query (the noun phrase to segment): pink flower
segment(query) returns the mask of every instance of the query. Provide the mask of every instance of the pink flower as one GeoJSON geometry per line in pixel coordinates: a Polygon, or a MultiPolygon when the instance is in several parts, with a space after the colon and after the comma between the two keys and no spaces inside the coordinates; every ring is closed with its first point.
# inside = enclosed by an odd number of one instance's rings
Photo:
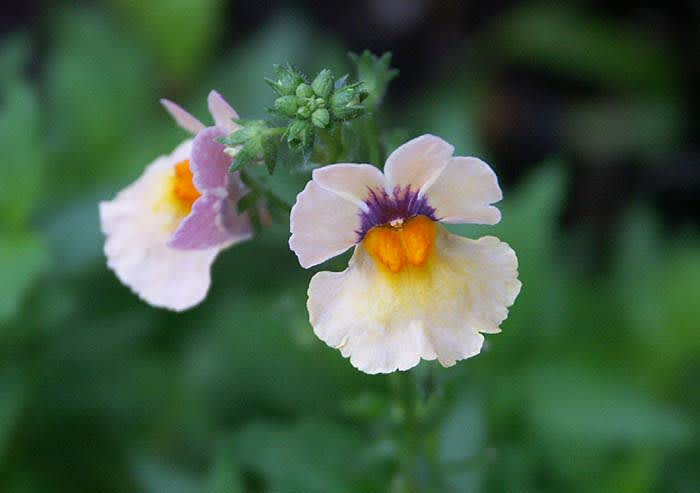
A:
{"type": "Polygon", "coordinates": [[[217,92],[213,91],[208,96],[209,109],[216,126],[207,127],[175,103],[165,100],[160,101],[180,126],[196,136],[181,143],[170,155],[160,157],[150,164],[136,181],[123,190],[113,200],[100,203],[102,229],[106,236],[105,249],[109,267],[113,269],[121,281],[150,304],[178,311],[190,308],[203,300],[210,286],[210,267],[220,251],[251,237],[252,229],[247,215],[237,213],[236,203],[243,193],[244,188],[237,174],[227,172],[234,158],[224,153],[225,146],[216,142],[217,138],[235,131],[238,127],[233,120],[239,118],[235,111],[217,92]]]}

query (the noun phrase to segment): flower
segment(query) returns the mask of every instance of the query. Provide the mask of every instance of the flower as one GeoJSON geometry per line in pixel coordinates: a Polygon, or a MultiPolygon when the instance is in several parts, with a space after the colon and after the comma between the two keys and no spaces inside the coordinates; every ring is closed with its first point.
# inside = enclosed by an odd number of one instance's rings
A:
{"type": "Polygon", "coordinates": [[[194,139],[185,140],[169,155],[160,157],[150,164],[137,180],[117,194],[113,200],[100,203],[101,226],[106,238],[104,249],[109,266],[123,283],[150,304],[178,311],[190,308],[203,300],[210,286],[210,267],[220,251],[251,236],[252,230],[247,216],[236,212],[236,203],[245,189],[237,176],[227,173],[233,159],[215,139],[235,131],[237,127],[233,120],[238,115],[217,92],[213,91],[208,96],[209,110],[216,124],[208,128],[179,106],[167,100],[160,101],[181,127],[195,135],[194,139]]]}
{"type": "Polygon", "coordinates": [[[347,269],[342,272],[320,272],[314,275],[309,286],[307,307],[315,334],[329,346],[339,349],[352,365],[367,373],[383,373],[410,369],[422,359],[437,359],[444,367],[480,353],[484,339],[482,333],[497,333],[520,290],[516,255],[507,244],[491,236],[473,240],[450,234],[439,222],[495,224],[501,220],[500,211],[491,204],[503,198],[495,174],[487,164],[477,158],[453,156],[453,147],[439,137],[424,135],[402,145],[389,156],[383,172],[368,164],[335,164],[314,170],[312,179],[298,196],[291,213],[291,237],[289,243],[304,268],[310,268],[355,246],[347,269]]]}

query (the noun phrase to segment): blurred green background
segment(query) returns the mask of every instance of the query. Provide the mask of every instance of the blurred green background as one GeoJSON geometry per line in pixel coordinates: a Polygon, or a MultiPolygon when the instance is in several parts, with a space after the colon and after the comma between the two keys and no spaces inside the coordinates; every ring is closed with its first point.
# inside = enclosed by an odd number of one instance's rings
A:
{"type": "MultiPolygon", "coordinates": [[[[0,492],[226,492],[323,493],[404,491],[473,492],[700,492],[700,235],[700,113],[699,94],[700,10],[696,2],[638,4],[630,2],[433,2],[417,0],[340,3],[279,1],[248,3],[218,0],[111,0],[90,2],[5,2],[0,17],[0,147],[3,151],[0,185],[0,492]],[[459,154],[483,156],[496,170],[504,187],[503,220],[496,228],[455,227],[468,236],[495,234],[512,245],[519,257],[523,289],[500,335],[488,337],[487,351],[450,369],[434,369],[446,396],[430,444],[431,462],[409,479],[397,473],[402,415],[393,377],[364,375],[313,336],[305,311],[305,290],[312,273],[302,270],[287,247],[287,225],[279,224],[218,258],[210,297],[197,308],[179,316],[144,305],[106,268],[96,205],[135,179],[148,162],[172,149],[184,136],[158,104],[158,97],[173,98],[206,122],[205,96],[212,87],[221,91],[243,117],[261,117],[273,96],[261,79],[272,74],[272,64],[292,61],[310,74],[327,65],[339,73],[350,70],[347,51],[393,51],[401,76],[392,86],[381,118],[387,145],[429,131],[454,143],[459,154]]],[[[345,258],[331,262],[332,269],[343,269],[345,258]]]]}

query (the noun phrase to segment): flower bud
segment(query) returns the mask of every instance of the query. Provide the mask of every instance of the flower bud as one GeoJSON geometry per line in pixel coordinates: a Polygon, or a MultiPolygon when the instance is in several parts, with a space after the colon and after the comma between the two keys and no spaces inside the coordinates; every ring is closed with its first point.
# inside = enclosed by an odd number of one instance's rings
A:
{"type": "Polygon", "coordinates": [[[266,81],[280,96],[291,95],[295,94],[295,91],[298,86],[304,82],[303,78],[299,72],[295,68],[290,65],[283,66],[277,66],[276,69],[277,80],[266,79],[266,81]]]}
{"type": "Polygon", "coordinates": [[[324,108],[319,108],[314,111],[311,117],[311,120],[314,125],[319,128],[325,128],[329,124],[330,120],[330,114],[328,110],[324,108]]]}
{"type": "Polygon", "coordinates": [[[325,69],[320,72],[313,81],[311,86],[314,92],[318,97],[323,98],[328,98],[331,94],[333,90],[334,86],[334,78],[332,73],[329,69],[325,69]]]}
{"type": "Polygon", "coordinates": [[[304,119],[308,119],[311,115],[311,111],[307,106],[303,106],[297,109],[296,115],[300,118],[304,119]]]}
{"type": "Polygon", "coordinates": [[[366,108],[361,104],[368,94],[361,88],[361,84],[357,83],[351,85],[345,86],[334,93],[331,99],[331,107],[335,116],[339,119],[344,120],[352,119],[361,115],[366,108]]]}
{"type": "Polygon", "coordinates": [[[274,103],[275,110],[284,116],[292,117],[296,114],[298,107],[298,98],[293,95],[287,95],[276,99],[274,103]]]}
{"type": "Polygon", "coordinates": [[[311,144],[313,137],[313,127],[307,122],[299,120],[296,120],[291,123],[287,129],[287,141],[290,145],[299,147],[306,148],[311,144]]]}
{"type": "Polygon", "coordinates": [[[312,89],[309,85],[305,83],[302,83],[297,86],[296,91],[296,95],[301,98],[308,98],[313,97],[314,94],[312,89]]]}

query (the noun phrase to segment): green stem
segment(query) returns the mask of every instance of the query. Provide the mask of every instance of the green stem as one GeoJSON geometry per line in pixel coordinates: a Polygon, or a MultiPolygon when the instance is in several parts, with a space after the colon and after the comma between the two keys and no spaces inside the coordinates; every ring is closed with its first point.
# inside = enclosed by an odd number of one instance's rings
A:
{"type": "Polygon", "coordinates": [[[366,116],[367,120],[364,125],[365,135],[365,139],[367,144],[369,155],[369,159],[370,163],[381,167],[382,165],[381,149],[379,141],[379,136],[377,126],[376,115],[371,114],[366,116]]]}
{"type": "Polygon", "coordinates": [[[403,492],[408,493],[421,493],[432,490],[439,482],[436,476],[440,470],[436,465],[435,429],[434,408],[439,405],[443,395],[432,378],[432,367],[396,373],[394,380],[397,400],[403,412],[403,418],[398,439],[400,444],[400,454],[398,458],[398,473],[403,482],[403,492]]]}

